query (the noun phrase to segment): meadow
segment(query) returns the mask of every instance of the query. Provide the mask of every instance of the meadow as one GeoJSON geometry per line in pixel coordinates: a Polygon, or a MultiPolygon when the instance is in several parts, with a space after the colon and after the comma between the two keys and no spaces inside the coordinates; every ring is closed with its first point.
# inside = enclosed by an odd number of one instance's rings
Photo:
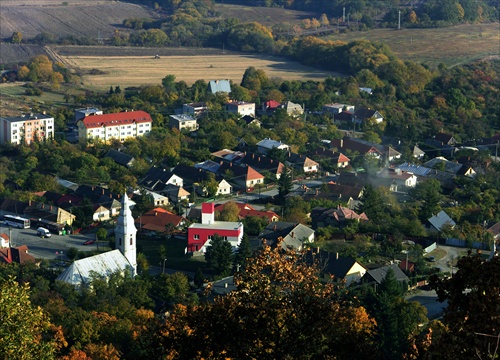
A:
{"type": "Polygon", "coordinates": [[[499,23],[486,23],[484,24],[469,24],[443,28],[415,29],[378,29],[361,32],[357,31],[335,34],[323,38],[348,42],[362,39],[382,42],[388,45],[399,58],[427,65],[432,68],[436,68],[441,62],[448,66],[454,66],[466,64],[476,60],[500,56],[500,30],[499,23]]]}

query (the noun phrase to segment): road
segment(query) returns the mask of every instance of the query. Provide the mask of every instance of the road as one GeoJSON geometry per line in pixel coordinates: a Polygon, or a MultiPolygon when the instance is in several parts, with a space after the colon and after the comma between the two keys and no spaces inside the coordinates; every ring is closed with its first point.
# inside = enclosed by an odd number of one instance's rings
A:
{"type": "Polygon", "coordinates": [[[419,303],[425,307],[428,311],[427,318],[431,320],[436,319],[441,317],[444,309],[447,305],[446,301],[442,303],[438,302],[436,292],[433,290],[428,291],[422,290],[418,290],[417,292],[413,292],[404,298],[408,301],[414,301],[419,303]]]}
{"type": "Polygon", "coordinates": [[[11,246],[27,245],[29,254],[30,254],[36,258],[42,258],[52,260],[67,260],[66,255],[69,248],[73,247],[81,251],[89,251],[94,245],[83,245],[84,242],[88,240],[94,240],[95,236],[94,234],[88,234],[66,235],[64,236],[51,234],[53,235],[49,238],[42,238],[36,235],[36,229],[31,228],[27,229],[10,228],[4,224],[0,224],[0,233],[5,233],[11,237],[11,246]]]}
{"type": "Polygon", "coordinates": [[[453,274],[456,270],[455,266],[460,254],[463,249],[455,247],[449,246],[439,245],[439,249],[446,251],[446,255],[440,259],[436,259],[435,266],[440,268],[442,272],[453,274]]]}

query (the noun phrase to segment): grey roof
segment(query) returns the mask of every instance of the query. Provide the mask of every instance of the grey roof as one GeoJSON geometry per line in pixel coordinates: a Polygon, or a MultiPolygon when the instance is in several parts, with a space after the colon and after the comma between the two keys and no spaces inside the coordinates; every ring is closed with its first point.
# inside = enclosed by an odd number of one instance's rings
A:
{"type": "Polygon", "coordinates": [[[334,275],[335,278],[340,279],[344,279],[352,268],[357,262],[354,258],[348,257],[338,256],[338,253],[330,253],[326,251],[317,249],[319,250],[308,250],[304,255],[304,259],[308,264],[312,264],[316,261],[317,262],[321,272],[327,274],[334,275]]]}
{"type": "Polygon", "coordinates": [[[91,284],[92,276],[95,275],[107,277],[116,272],[126,270],[133,271],[133,269],[126,257],[118,250],[113,250],[108,252],[83,259],[75,261],[56,279],[76,286],[91,284]]]}
{"type": "Polygon", "coordinates": [[[443,163],[444,165],[444,171],[454,174],[458,174],[463,165],[462,164],[453,162],[446,159],[442,157],[436,157],[423,164],[427,167],[432,168],[433,168],[443,163]]]}
{"type": "Polygon", "coordinates": [[[53,117],[45,114],[32,114],[28,115],[24,115],[12,117],[0,117],[1,118],[8,122],[20,122],[22,121],[40,119],[38,120],[49,119],[53,119],[53,117]]]}
{"type": "Polygon", "coordinates": [[[210,92],[214,94],[218,92],[223,92],[230,93],[231,89],[229,80],[210,80],[209,85],[208,87],[210,92]]]}
{"type": "Polygon", "coordinates": [[[433,171],[433,170],[427,167],[408,163],[404,163],[396,167],[402,171],[415,174],[417,176],[427,176],[429,173],[433,171]]]}
{"type": "Polygon", "coordinates": [[[211,285],[211,289],[214,294],[219,295],[225,295],[237,289],[236,285],[234,283],[234,278],[235,277],[231,276],[219,280],[212,283],[211,285]]]}
{"type": "Polygon", "coordinates": [[[373,279],[373,280],[379,284],[383,283],[382,282],[385,278],[389,269],[392,269],[394,272],[397,280],[402,282],[403,281],[409,282],[409,279],[402,271],[397,264],[392,264],[375,269],[367,271],[367,275],[373,279]]]}
{"type": "Polygon", "coordinates": [[[265,138],[257,143],[256,145],[260,147],[262,147],[268,149],[283,147],[284,147],[288,148],[289,146],[288,145],[283,143],[280,141],[272,140],[274,139],[265,138]]]}
{"type": "Polygon", "coordinates": [[[120,165],[126,166],[130,166],[134,160],[134,157],[128,154],[112,149],[110,149],[105,156],[110,158],[115,162],[120,165]]]}
{"type": "Polygon", "coordinates": [[[435,215],[429,219],[428,220],[431,225],[439,231],[440,231],[443,226],[448,222],[451,226],[455,226],[456,224],[449,216],[446,212],[442,210],[436,215],[435,215]]]}

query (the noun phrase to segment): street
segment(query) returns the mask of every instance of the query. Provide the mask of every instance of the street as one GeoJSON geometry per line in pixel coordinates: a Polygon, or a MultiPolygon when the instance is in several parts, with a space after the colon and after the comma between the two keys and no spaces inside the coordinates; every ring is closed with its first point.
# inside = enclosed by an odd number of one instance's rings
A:
{"type": "Polygon", "coordinates": [[[53,260],[67,260],[66,255],[69,248],[73,247],[81,251],[87,251],[93,248],[96,249],[97,244],[91,245],[83,245],[84,242],[88,240],[95,240],[95,235],[94,234],[58,235],[52,234],[51,238],[42,238],[36,235],[36,228],[25,229],[11,228],[4,224],[0,224],[0,233],[4,233],[10,236],[11,240],[11,246],[14,247],[22,245],[27,245],[28,249],[28,253],[37,258],[41,258],[53,260]]]}

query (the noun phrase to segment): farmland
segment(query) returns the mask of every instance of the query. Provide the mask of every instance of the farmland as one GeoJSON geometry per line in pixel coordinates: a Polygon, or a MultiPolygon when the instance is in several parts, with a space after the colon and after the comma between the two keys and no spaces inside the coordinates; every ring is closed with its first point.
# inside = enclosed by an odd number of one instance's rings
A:
{"type": "Polygon", "coordinates": [[[362,39],[386,43],[399,58],[425,64],[433,68],[437,67],[440,62],[450,66],[463,65],[476,60],[499,55],[499,45],[500,35],[498,23],[486,23],[484,24],[460,25],[451,27],[426,29],[403,29],[399,31],[392,29],[379,29],[362,32],[350,32],[328,36],[327,39],[349,42],[362,39]]]}
{"type": "MultiPolygon", "coordinates": [[[[251,66],[265,71],[268,76],[290,80],[320,80],[336,74],[311,68],[277,57],[262,55],[247,55],[231,53],[223,53],[211,50],[212,54],[204,54],[200,51],[201,55],[179,55],[163,56],[159,59],[154,59],[155,49],[140,49],[143,53],[148,52],[147,56],[128,55],[124,56],[84,56],[64,55],[60,57],[70,68],[82,70],[85,74],[82,80],[86,87],[101,90],[107,90],[111,85],[125,87],[153,84],[161,84],[161,79],[169,74],[175,75],[178,81],[183,80],[188,84],[192,84],[197,80],[228,79],[240,83],[245,69],[251,66]],[[93,69],[97,69],[105,73],[98,75],[91,75],[87,73],[93,69]]],[[[117,48],[110,48],[111,52],[117,48]]]]}
{"type": "Polygon", "coordinates": [[[125,18],[149,18],[154,17],[153,12],[144,7],[133,4],[122,2],[83,0],[74,0],[64,1],[68,5],[63,5],[63,1],[39,0],[35,1],[23,0],[2,0],[0,16],[0,38],[6,39],[11,36],[14,31],[20,31],[25,39],[30,39],[43,32],[49,33],[58,37],[71,35],[95,38],[99,36],[106,38],[111,37],[115,29],[122,29],[121,24],[125,18]]]}

